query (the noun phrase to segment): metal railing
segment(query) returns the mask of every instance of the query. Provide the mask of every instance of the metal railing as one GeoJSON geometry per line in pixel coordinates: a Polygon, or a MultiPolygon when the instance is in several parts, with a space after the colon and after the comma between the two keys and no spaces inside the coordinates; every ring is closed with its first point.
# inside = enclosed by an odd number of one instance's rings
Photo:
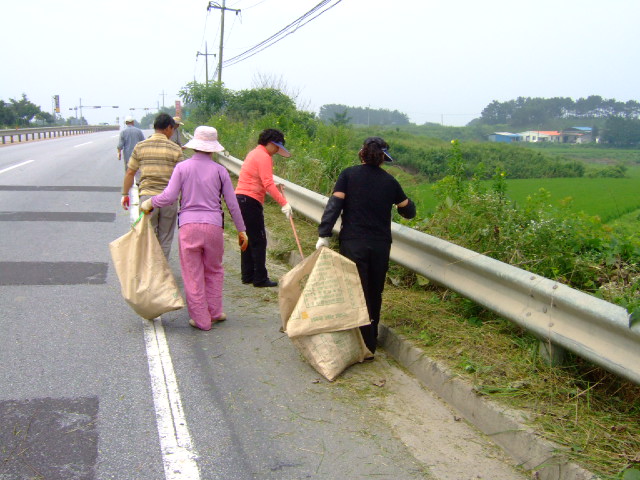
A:
{"type": "Polygon", "coordinates": [[[49,138],[102,131],[109,130],[119,130],[119,125],[104,125],[92,126],[85,125],[81,126],[46,127],[38,128],[30,128],[8,129],[0,130],[0,136],[2,139],[2,144],[12,143],[25,141],[33,140],[45,138],[49,138]]]}
{"type": "MultiPolygon", "coordinates": [[[[391,251],[392,260],[438,284],[446,287],[523,327],[543,341],[564,348],[629,381],[640,384],[640,324],[631,328],[629,313],[623,308],[561,284],[397,223],[392,223],[393,241],[391,251]]],[[[314,221],[319,223],[327,201],[326,197],[275,176],[277,182],[284,184],[287,199],[295,211],[314,221]]],[[[243,162],[231,156],[218,155],[220,162],[231,172],[237,175],[243,162]]]]}

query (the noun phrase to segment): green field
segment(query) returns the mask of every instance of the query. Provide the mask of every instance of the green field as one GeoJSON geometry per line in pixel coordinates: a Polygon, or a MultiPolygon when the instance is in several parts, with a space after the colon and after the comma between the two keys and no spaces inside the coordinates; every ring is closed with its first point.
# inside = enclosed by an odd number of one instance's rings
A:
{"type": "Polygon", "coordinates": [[[590,144],[563,144],[541,143],[531,143],[522,145],[548,154],[552,154],[572,160],[580,160],[587,163],[606,164],[611,164],[622,163],[628,166],[635,164],[640,164],[640,150],[636,149],[609,148],[590,144]]]}
{"type": "MultiPolygon", "coordinates": [[[[538,179],[521,179],[507,180],[507,196],[521,206],[527,198],[543,188],[551,194],[551,204],[559,205],[571,197],[570,210],[577,212],[581,211],[587,214],[599,216],[603,222],[610,222],[621,217],[631,214],[631,218],[638,218],[632,213],[640,209],[640,166],[633,166],[628,169],[626,178],[560,178],[538,179]]],[[[426,216],[435,209],[437,202],[433,194],[432,184],[407,185],[403,184],[408,195],[412,197],[418,206],[419,216],[426,216]]]]}

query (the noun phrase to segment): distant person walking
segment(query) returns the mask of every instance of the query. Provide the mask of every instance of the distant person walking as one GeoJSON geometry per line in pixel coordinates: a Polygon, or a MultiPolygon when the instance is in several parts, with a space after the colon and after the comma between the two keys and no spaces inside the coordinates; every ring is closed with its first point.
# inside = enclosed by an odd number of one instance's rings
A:
{"type": "Polygon", "coordinates": [[[264,218],[263,204],[267,193],[280,205],[283,213],[289,218],[292,214],[292,208],[277,188],[273,178],[273,155],[277,153],[284,157],[290,157],[290,153],[284,148],[285,141],[283,132],[275,129],[266,129],[260,133],[257,146],[248,153],[241,168],[235,192],[238,200],[249,238],[249,244],[247,250],[241,253],[241,281],[246,284],[251,284],[255,287],[275,287],[279,283],[270,279],[266,267],[266,252],[267,242],[264,218]]]}
{"type": "Polygon", "coordinates": [[[342,213],[342,224],[339,236],[340,253],[355,262],[359,273],[371,324],[360,328],[366,347],[374,354],[376,349],[383,290],[387,273],[392,240],[391,229],[391,217],[392,207],[396,204],[398,213],[405,218],[414,218],[416,213],[415,205],[406,195],[397,180],[380,167],[386,161],[391,163],[392,159],[388,152],[388,145],[381,137],[368,137],[359,152],[360,165],[349,167],[341,172],[325,209],[318,230],[320,234],[315,248],[328,247],[333,227],[342,213]]]}
{"type": "MultiPolygon", "coordinates": [[[[160,113],[154,121],[154,134],[149,138],[138,143],[134,148],[128,163],[128,167],[124,177],[121,204],[126,211],[129,207],[129,190],[132,186],[137,172],[140,172],[139,186],[140,204],[152,196],[160,194],[167,186],[176,165],[184,159],[182,149],[169,139],[176,128],[175,122],[171,116],[165,113],[160,113]]],[[[177,220],[178,202],[153,210],[150,220],[165,256],[169,257],[177,220]]]]}
{"type": "Polygon", "coordinates": [[[183,146],[181,132],[181,128],[185,124],[181,122],[181,117],[177,117],[173,117],[174,120],[176,124],[176,128],[173,134],[170,139],[172,141],[182,148],[183,150],[187,147],[183,146]]]}
{"type": "Polygon", "coordinates": [[[120,131],[119,140],[117,148],[118,156],[118,160],[124,160],[124,170],[126,172],[129,159],[136,144],[144,139],[144,134],[139,128],[135,127],[135,122],[132,116],[127,116],[125,119],[125,128],[120,131]],[[124,159],[121,157],[124,152],[124,159]]]}
{"type": "Polygon", "coordinates": [[[178,164],[174,170],[168,185],[161,194],[147,199],[141,205],[141,209],[146,212],[173,205],[181,195],[180,210],[178,216],[180,262],[191,326],[203,330],[210,330],[213,324],[226,319],[226,315],[223,311],[223,285],[224,275],[223,262],[224,242],[223,235],[224,227],[223,196],[236,227],[241,250],[246,249],[248,242],[242,217],[236,198],[228,171],[222,166],[212,160],[212,153],[225,150],[218,140],[217,129],[207,126],[199,126],[194,133],[194,138],[184,146],[195,151],[192,157],[178,164]]]}

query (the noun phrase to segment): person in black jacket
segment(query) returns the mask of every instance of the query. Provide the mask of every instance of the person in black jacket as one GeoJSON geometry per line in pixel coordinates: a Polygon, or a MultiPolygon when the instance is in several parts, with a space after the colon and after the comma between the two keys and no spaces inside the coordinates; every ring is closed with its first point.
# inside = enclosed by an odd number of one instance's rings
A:
{"type": "Polygon", "coordinates": [[[413,218],[416,214],[415,204],[407,197],[398,181],[381,167],[382,163],[394,161],[388,152],[389,145],[380,137],[368,137],[359,152],[361,164],[347,168],[341,172],[325,209],[318,230],[320,234],[315,248],[328,247],[333,227],[342,213],[342,224],[339,236],[340,253],[355,262],[360,276],[371,324],[360,328],[367,348],[374,354],[376,349],[383,290],[388,269],[390,250],[392,241],[391,230],[392,206],[397,206],[398,213],[405,218],[413,218]]]}

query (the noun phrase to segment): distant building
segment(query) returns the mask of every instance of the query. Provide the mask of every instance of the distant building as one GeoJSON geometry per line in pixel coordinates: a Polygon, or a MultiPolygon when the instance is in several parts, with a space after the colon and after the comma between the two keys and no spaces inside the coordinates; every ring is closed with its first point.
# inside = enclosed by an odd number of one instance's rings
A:
{"type": "Polygon", "coordinates": [[[545,136],[546,140],[543,141],[548,141],[552,143],[560,143],[561,139],[561,133],[558,131],[540,131],[540,134],[545,136]]]}
{"type": "Polygon", "coordinates": [[[522,141],[535,143],[540,142],[552,142],[559,143],[561,135],[559,131],[550,131],[536,130],[534,131],[528,131],[518,133],[522,137],[522,141]]]}
{"type": "Polygon", "coordinates": [[[504,132],[496,132],[488,136],[489,141],[494,142],[510,143],[515,142],[524,142],[537,143],[541,142],[556,143],[566,143],[575,144],[588,143],[593,141],[592,131],[592,127],[573,127],[558,131],[533,130],[516,133],[504,132]]]}
{"type": "Polygon", "coordinates": [[[508,132],[496,132],[488,136],[489,141],[494,142],[509,143],[521,141],[521,135],[508,132]]]}
{"type": "Polygon", "coordinates": [[[570,127],[572,128],[564,129],[561,133],[562,143],[575,143],[579,144],[593,142],[592,127],[570,127]]]}

